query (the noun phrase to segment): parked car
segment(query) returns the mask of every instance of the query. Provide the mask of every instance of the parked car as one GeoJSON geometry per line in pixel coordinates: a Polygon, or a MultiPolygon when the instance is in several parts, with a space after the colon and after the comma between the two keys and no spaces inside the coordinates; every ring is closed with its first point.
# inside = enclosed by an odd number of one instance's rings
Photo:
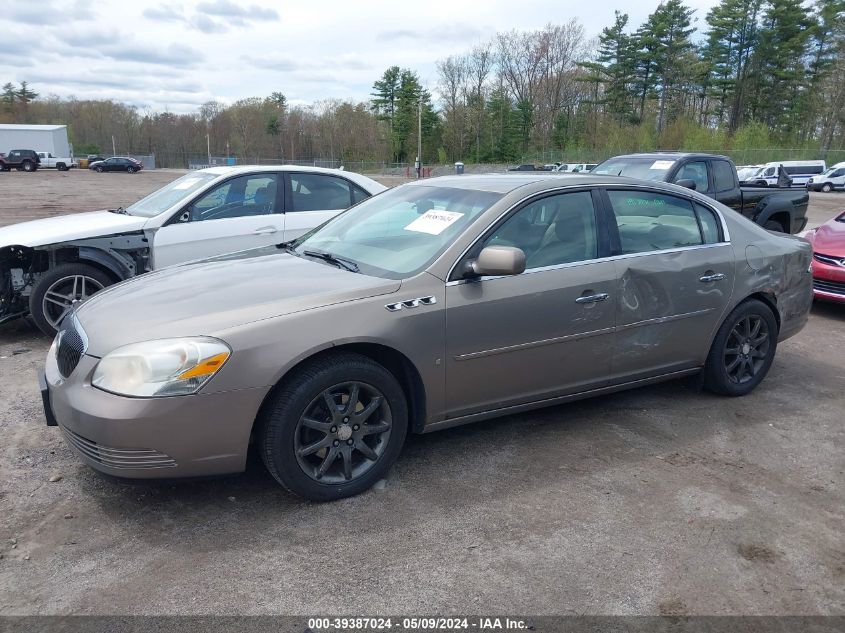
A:
{"type": "Polygon", "coordinates": [[[774,161],[766,164],[748,181],[759,186],[779,187],[779,170],[783,170],[792,182],[790,186],[805,186],[810,178],[821,174],[826,171],[826,164],[824,160],[808,160],[804,161],[774,161]]]}
{"type": "Polygon", "coordinates": [[[594,163],[580,163],[574,165],[570,170],[571,172],[576,173],[585,172],[589,172],[598,165],[594,163]]]}
{"type": "Polygon", "coordinates": [[[725,156],[697,153],[659,152],[625,155],[611,158],[598,165],[590,173],[619,175],[658,181],[676,183],[700,192],[724,204],[769,230],[790,233],[797,233],[803,230],[807,222],[806,213],[810,196],[805,192],[795,192],[786,190],[774,192],[766,188],[740,184],[733,162],[725,156]]]}
{"type": "Polygon", "coordinates": [[[121,171],[129,173],[135,173],[143,169],[143,164],[139,161],[135,159],[127,157],[113,157],[100,161],[95,161],[89,164],[89,169],[98,172],[116,172],[121,171]]]}
{"type": "Polygon", "coordinates": [[[19,171],[34,172],[40,167],[40,159],[38,155],[34,150],[22,149],[14,149],[5,154],[0,154],[0,171],[9,171],[14,168],[19,171]]]}
{"type": "Polygon", "coordinates": [[[106,159],[106,158],[102,156],[95,154],[89,154],[86,158],[89,164],[89,165],[94,162],[107,160],[106,159]]]}
{"type": "Polygon", "coordinates": [[[831,192],[835,189],[845,189],[845,162],[841,162],[836,164],[819,176],[811,178],[807,181],[807,189],[815,191],[831,192]]]}
{"type": "Polygon", "coordinates": [[[0,322],[30,314],[41,330],[52,335],[73,304],[116,282],[177,263],[223,253],[290,240],[319,225],[347,207],[386,188],[367,177],[350,172],[306,167],[242,167],[218,167],[191,172],[128,207],[38,220],[0,228],[0,322]]]}
{"type": "Polygon", "coordinates": [[[737,397],[751,392],[768,373],[778,344],[804,327],[812,301],[809,243],[793,236],[769,233],[700,193],[672,185],[621,178],[540,174],[439,177],[400,186],[364,202],[293,242],[169,268],[110,288],[75,308],[52,345],[41,382],[48,424],[59,424],[69,445],[93,468],[122,477],[155,478],[235,473],[244,469],[251,437],[271,474],[286,488],[308,499],[332,500],[362,492],[381,479],[398,456],[408,432],[426,432],[702,372],[704,386],[717,393],[737,397]]]}
{"type": "Polygon", "coordinates": [[[72,157],[55,157],[49,152],[38,152],[41,168],[54,168],[60,171],[66,171],[79,165],[72,157]]]}
{"type": "Polygon", "coordinates": [[[508,171],[541,171],[536,168],[534,164],[523,164],[508,168],[508,171]]]}
{"type": "Polygon", "coordinates": [[[813,290],[815,298],[845,303],[845,212],[842,213],[819,227],[806,232],[803,236],[811,243],[814,252],[813,259],[813,290]]]}

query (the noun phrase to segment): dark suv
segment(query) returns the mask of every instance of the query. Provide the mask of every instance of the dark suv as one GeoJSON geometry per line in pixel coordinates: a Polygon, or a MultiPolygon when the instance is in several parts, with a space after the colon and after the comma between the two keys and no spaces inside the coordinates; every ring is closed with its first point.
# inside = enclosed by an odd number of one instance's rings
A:
{"type": "Polygon", "coordinates": [[[21,149],[14,149],[4,155],[0,153],[0,171],[9,171],[14,168],[20,171],[34,172],[40,167],[40,158],[35,150],[21,149]]]}

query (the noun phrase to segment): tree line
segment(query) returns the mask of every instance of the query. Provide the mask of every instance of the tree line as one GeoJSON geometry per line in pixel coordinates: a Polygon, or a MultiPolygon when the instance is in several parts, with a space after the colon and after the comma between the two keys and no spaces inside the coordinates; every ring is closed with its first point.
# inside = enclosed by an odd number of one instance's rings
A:
{"type": "Polygon", "coordinates": [[[370,101],[322,100],[306,106],[292,105],[283,90],[226,104],[212,100],[190,115],[146,110],[111,100],[83,100],[38,95],[27,83],[3,85],[0,95],[0,122],[66,123],[77,154],[110,152],[113,138],[117,153],[156,154],[160,166],[184,166],[205,156],[236,156],[242,161],[297,161],[318,158],[349,164],[356,162],[409,163],[416,158],[420,127],[424,162],[507,162],[562,159],[597,160],[617,152],[656,149],[697,149],[724,150],[795,148],[817,157],[845,150],[845,0],[815,0],[807,7],[799,0],[722,0],[706,14],[699,32],[694,12],[680,0],[663,0],[643,24],[633,27],[627,14],[617,11],[613,22],[591,39],[576,18],[533,31],[504,31],[462,53],[437,61],[437,85],[427,88],[413,69],[391,66],[374,82],[370,101]]]}

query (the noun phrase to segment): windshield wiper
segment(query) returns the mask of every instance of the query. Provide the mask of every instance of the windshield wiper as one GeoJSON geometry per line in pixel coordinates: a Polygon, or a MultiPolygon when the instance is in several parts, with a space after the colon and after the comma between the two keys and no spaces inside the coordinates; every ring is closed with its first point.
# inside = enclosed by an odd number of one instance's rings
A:
{"type": "Polygon", "coordinates": [[[355,273],[359,272],[359,268],[357,264],[351,261],[337,257],[329,253],[306,250],[302,253],[307,256],[319,259],[336,266],[355,273]]]}
{"type": "Polygon", "coordinates": [[[126,210],[121,206],[115,209],[109,209],[109,213],[110,212],[118,214],[128,214],[126,210]]]}

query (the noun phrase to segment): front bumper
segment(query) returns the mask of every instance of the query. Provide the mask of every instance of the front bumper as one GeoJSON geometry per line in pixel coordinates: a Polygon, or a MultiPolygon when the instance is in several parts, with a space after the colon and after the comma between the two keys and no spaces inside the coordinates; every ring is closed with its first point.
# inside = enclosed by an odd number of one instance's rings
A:
{"type": "Polygon", "coordinates": [[[163,478],[204,476],[240,472],[244,470],[252,424],[268,389],[258,388],[226,392],[157,398],[129,398],[108,393],[91,386],[90,379],[97,362],[96,358],[85,355],[67,379],[62,379],[57,370],[53,353],[47,357],[46,376],[42,383],[42,397],[49,426],[51,418],[60,427],[69,446],[92,468],[113,476],[129,478],[163,478]]]}
{"type": "Polygon", "coordinates": [[[845,303],[845,266],[826,262],[819,260],[814,254],[813,265],[813,293],[815,298],[828,300],[845,303]]]}

